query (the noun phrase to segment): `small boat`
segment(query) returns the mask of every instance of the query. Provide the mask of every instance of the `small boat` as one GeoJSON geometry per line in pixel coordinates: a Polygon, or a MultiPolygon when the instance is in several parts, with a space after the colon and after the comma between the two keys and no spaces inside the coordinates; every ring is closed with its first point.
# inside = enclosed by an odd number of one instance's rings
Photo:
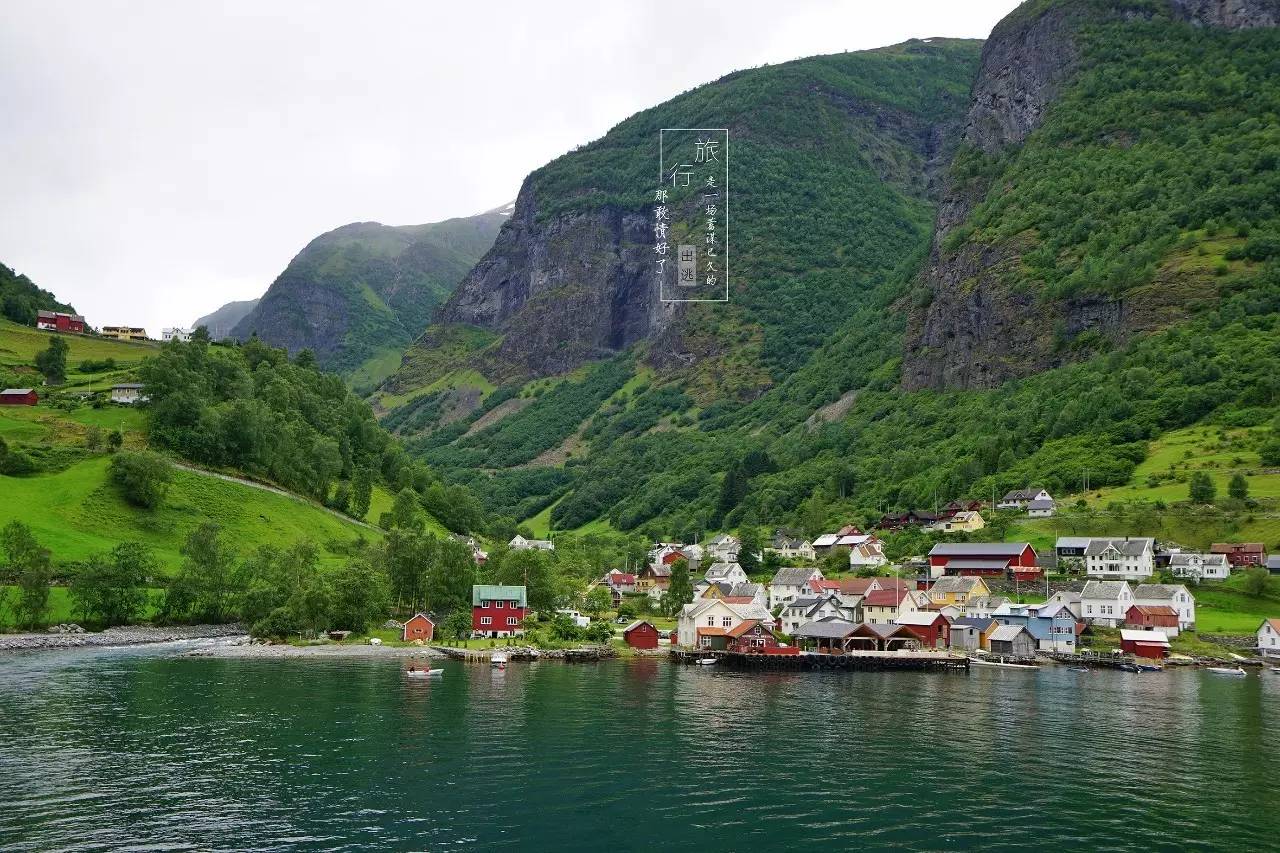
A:
{"type": "Polygon", "coordinates": [[[1280,673],[1280,667],[1272,666],[1271,668],[1270,666],[1270,671],[1274,673],[1280,673]]]}
{"type": "Polygon", "coordinates": [[[1163,668],[1157,665],[1149,664],[1135,664],[1140,672],[1158,672],[1163,671],[1163,668]]]}
{"type": "Polygon", "coordinates": [[[1215,674],[1239,677],[1246,676],[1246,672],[1243,668],[1237,667],[1209,667],[1208,671],[1215,674]]]}
{"type": "Polygon", "coordinates": [[[716,664],[717,660],[714,658],[702,658],[695,661],[696,664],[702,666],[707,666],[716,664]]]}
{"type": "Polygon", "coordinates": [[[404,672],[404,676],[421,678],[428,677],[441,677],[444,671],[441,667],[434,669],[429,669],[421,670],[411,669],[404,672]]]}
{"type": "Polygon", "coordinates": [[[506,654],[501,652],[492,654],[490,659],[491,667],[499,669],[505,669],[508,662],[508,658],[506,654]]]}
{"type": "Polygon", "coordinates": [[[999,660],[990,660],[978,657],[972,657],[970,663],[985,666],[1000,667],[1005,668],[1036,669],[1040,668],[1039,664],[1031,663],[1006,662],[1003,658],[999,660]]]}
{"type": "Polygon", "coordinates": [[[1128,663],[1121,663],[1118,668],[1123,671],[1134,673],[1141,673],[1143,670],[1139,668],[1136,664],[1128,663]]]}

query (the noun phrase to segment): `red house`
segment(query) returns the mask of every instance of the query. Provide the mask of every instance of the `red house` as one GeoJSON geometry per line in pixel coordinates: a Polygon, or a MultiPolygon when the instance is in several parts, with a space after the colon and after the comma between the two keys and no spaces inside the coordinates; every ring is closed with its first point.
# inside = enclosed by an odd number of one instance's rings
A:
{"type": "Polygon", "coordinates": [[[1124,624],[1126,628],[1159,630],[1169,628],[1176,633],[1179,627],[1179,620],[1178,613],[1172,607],[1165,605],[1138,605],[1134,604],[1126,611],[1124,624]]]}
{"type": "Polygon", "coordinates": [[[1169,642],[1165,634],[1159,631],[1121,629],[1121,646],[1123,651],[1142,658],[1161,659],[1169,654],[1169,642]]]}
{"type": "Polygon", "coordinates": [[[33,406],[37,404],[38,400],[38,395],[33,389],[27,388],[15,388],[0,390],[0,405],[22,405],[33,406]]]}
{"type": "Polygon", "coordinates": [[[501,637],[514,636],[523,633],[523,621],[528,612],[526,586],[473,585],[472,597],[473,601],[472,626],[473,635],[483,637],[501,637]]]}
{"type": "Polygon", "coordinates": [[[776,653],[778,649],[782,648],[775,635],[758,620],[745,620],[728,631],[727,650],[735,652],[758,654],[776,653]]]}
{"type": "Polygon", "coordinates": [[[1262,565],[1266,560],[1266,555],[1263,543],[1214,543],[1211,547],[1211,553],[1224,555],[1232,567],[1236,567],[1262,565]]]}
{"type": "Polygon", "coordinates": [[[84,316],[78,315],[40,310],[37,317],[36,327],[43,330],[76,333],[84,333],[86,326],[84,316]]]}
{"type": "Polygon", "coordinates": [[[979,576],[1007,576],[1020,580],[1033,580],[1041,577],[1041,570],[1038,566],[1036,552],[1029,543],[938,543],[928,552],[931,569],[941,569],[944,575],[979,576]]]}
{"type": "Polygon", "coordinates": [[[898,617],[894,623],[919,639],[921,645],[925,648],[947,648],[950,643],[950,622],[945,615],[939,612],[925,611],[918,611],[898,617]]]}
{"type": "Polygon", "coordinates": [[[434,623],[426,614],[418,613],[404,623],[402,639],[407,642],[417,640],[428,642],[432,640],[434,635],[434,623]]]}
{"type": "Polygon", "coordinates": [[[659,644],[659,631],[655,626],[647,621],[640,620],[631,624],[623,631],[624,640],[629,647],[640,649],[656,649],[659,644]]]}

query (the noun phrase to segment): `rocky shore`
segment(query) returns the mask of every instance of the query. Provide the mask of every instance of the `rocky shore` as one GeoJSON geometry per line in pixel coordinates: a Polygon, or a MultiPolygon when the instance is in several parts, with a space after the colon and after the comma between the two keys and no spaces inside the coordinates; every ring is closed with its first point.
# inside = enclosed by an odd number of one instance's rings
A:
{"type": "Polygon", "coordinates": [[[64,630],[40,633],[0,634],[0,652],[56,649],[130,646],[198,639],[213,639],[227,637],[245,637],[246,628],[241,624],[154,627],[150,626],[125,626],[112,628],[99,632],[82,632],[71,630],[69,626],[59,626],[64,630]]]}
{"type": "Polygon", "coordinates": [[[271,644],[251,641],[246,636],[233,641],[194,649],[186,653],[183,657],[194,657],[228,659],[286,659],[309,658],[443,658],[443,654],[428,646],[406,646],[374,645],[354,643],[319,643],[310,645],[271,644]]]}

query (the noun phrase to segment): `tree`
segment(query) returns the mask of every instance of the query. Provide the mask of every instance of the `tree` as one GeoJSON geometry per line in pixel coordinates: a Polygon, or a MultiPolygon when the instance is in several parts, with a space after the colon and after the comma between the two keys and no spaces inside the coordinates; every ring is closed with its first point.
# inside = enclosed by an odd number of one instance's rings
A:
{"type": "Polygon", "coordinates": [[[1194,472],[1189,479],[1189,495],[1191,503],[1200,504],[1212,504],[1216,497],[1216,487],[1207,473],[1203,472],[1194,472]]]}
{"type": "Polygon", "coordinates": [[[107,436],[107,442],[108,450],[113,453],[117,452],[123,445],[124,436],[120,429],[113,429],[107,436]]]}
{"type": "Polygon", "coordinates": [[[87,449],[94,451],[101,450],[104,445],[105,439],[101,427],[95,424],[91,424],[86,428],[85,437],[85,445],[87,449]]]}
{"type": "Polygon", "coordinates": [[[416,532],[421,532],[425,526],[422,510],[416,493],[410,488],[406,486],[396,494],[390,514],[390,524],[392,528],[399,528],[416,532]]]}
{"type": "Polygon", "coordinates": [[[671,565],[671,580],[667,591],[663,598],[664,610],[668,615],[673,615],[679,612],[684,605],[692,602],[694,594],[692,583],[688,567],[688,561],[683,558],[676,558],[671,565]]]}
{"type": "Polygon", "coordinates": [[[465,639],[472,633],[472,618],[470,610],[460,609],[452,612],[445,620],[442,627],[442,634],[460,641],[465,639]]]}
{"type": "Polygon", "coordinates": [[[1246,478],[1241,474],[1237,472],[1230,480],[1228,486],[1228,495],[1233,499],[1243,501],[1248,499],[1249,486],[1246,478]]]}
{"type": "Polygon", "coordinates": [[[607,644],[613,639],[614,633],[613,629],[607,621],[594,621],[585,629],[585,639],[589,642],[599,644],[607,644]]]}
{"type": "Polygon", "coordinates": [[[93,555],[77,569],[71,580],[70,591],[83,618],[107,626],[132,623],[142,615],[146,604],[146,584],[156,571],[158,565],[148,546],[138,542],[127,542],[116,546],[111,552],[93,555]]]}
{"type": "Polygon", "coordinates": [[[190,337],[190,342],[199,345],[208,345],[211,341],[211,335],[207,326],[201,324],[193,330],[190,337]]]}
{"type": "Polygon", "coordinates": [[[47,348],[36,355],[35,363],[37,368],[45,377],[49,384],[60,384],[66,379],[66,361],[69,344],[60,336],[53,336],[47,348]]]}
{"type": "Polygon", "coordinates": [[[1275,437],[1263,443],[1259,450],[1261,463],[1269,467],[1276,466],[1280,466],[1280,437],[1275,437]]]}
{"type": "Polygon", "coordinates": [[[317,361],[313,350],[309,348],[302,348],[296,355],[294,359],[294,364],[300,368],[312,370],[317,369],[317,361]]]}
{"type": "Polygon", "coordinates": [[[1253,597],[1261,597],[1267,592],[1269,581],[1269,572],[1264,568],[1259,566],[1248,569],[1244,574],[1243,583],[1243,589],[1246,594],[1253,597]]]}
{"type": "Polygon", "coordinates": [[[446,539],[440,542],[435,561],[426,572],[426,605],[434,610],[448,612],[469,607],[472,587],[475,583],[475,562],[469,547],[452,539],[446,539]]]}
{"type": "Polygon", "coordinates": [[[612,605],[612,596],[607,588],[603,586],[598,586],[589,591],[585,597],[583,607],[588,614],[594,617],[598,617],[610,609],[612,605]]]}
{"type": "Polygon", "coordinates": [[[551,558],[547,552],[536,550],[506,551],[495,571],[495,582],[502,584],[526,586],[528,604],[531,609],[544,613],[554,612],[559,602],[560,592],[552,569],[551,558]]]}
{"type": "Polygon", "coordinates": [[[6,556],[8,579],[16,583],[18,587],[18,598],[15,610],[19,623],[34,627],[41,621],[47,609],[51,576],[50,553],[40,546],[29,528],[20,522],[14,521],[9,523],[0,533],[0,544],[6,556]]]}
{"type": "Polygon", "coordinates": [[[168,490],[172,476],[170,463],[162,456],[150,451],[123,451],[113,456],[110,466],[110,473],[113,480],[121,489],[128,503],[147,509],[155,509],[160,506],[168,490]]]}
{"type": "Polygon", "coordinates": [[[360,467],[355,470],[352,480],[351,497],[348,512],[352,517],[363,519],[367,516],[370,505],[372,490],[372,472],[366,467],[360,467]]]}
{"type": "Polygon", "coordinates": [[[753,526],[748,526],[743,529],[740,536],[740,549],[738,559],[738,563],[748,575],[757,574],[761,569],[760,561],[761,543],[757,529],[753,526]]]}
{"type": "Polygon", "coordinates": [[[335,627],[360,632],[365,631],[370,624],[385,618],[389,608],[390,595],[386,575],[369,560],[363,559],[349,564],[341,571],[335,574],[331,581],[332,595],[332,621],[335,627]]]}
{"type": "Polygon", "coordinates": [[[170,617],[179,619],[194,618],[216,623],[226,621],[231,615],[231,596],[234,589],[233,574],[234,554],[223,539],[220,526],[207,521],[188,535],[181,550],[184,560],[166,595],[165,611],[170,617]]]}

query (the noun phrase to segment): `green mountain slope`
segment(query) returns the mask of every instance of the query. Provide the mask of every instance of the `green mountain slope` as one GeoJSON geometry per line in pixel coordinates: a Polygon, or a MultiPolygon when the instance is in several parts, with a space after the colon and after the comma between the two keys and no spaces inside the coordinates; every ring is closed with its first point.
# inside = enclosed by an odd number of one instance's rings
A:
{"type": "Polygon", "coordinates": [[[0,264],[0,316],[21,325],[34,325],[38,310],[62,311],[70,313],[75,310],[69,305],[58,301],[55,295],[38,287],[26,276],[17,273],[5,265],[0,264]]]}
{"type": "Polygon", "coordinates": [[[379,366],[362,375],[366,383],[382,378],[397,362],[387,354],[401,351],[427,326],[431,315],[488,247],[506,217],[498,212],[425,225],[392,227],[374,223],[354,223],[317,237],[295,257],[253,309],[236,324],[231,335],[243,340],[254,334],[266,342],[295,352],[309,347],[324,367],[349,376],[371,361],[379,366]]]}

